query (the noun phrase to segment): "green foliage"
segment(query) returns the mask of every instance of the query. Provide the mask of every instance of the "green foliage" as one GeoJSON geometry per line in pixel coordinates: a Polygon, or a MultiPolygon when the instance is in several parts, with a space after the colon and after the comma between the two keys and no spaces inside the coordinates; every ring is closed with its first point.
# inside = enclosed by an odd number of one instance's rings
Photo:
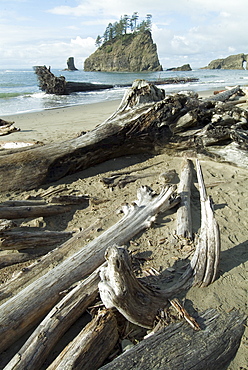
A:
{"type": "Polygon", "coordinates": [[[147,13],[146,17],[147,18],[140,23],[138,23],[138,13],[135,11],[131,17],[127,15],[121,16],[120,21],[113,24],[111,23],[108,24],[102,37],[98,35],[95,43],[97,47],[99,47],[108,42],[127,35],[141,33],[147,31],[151,31],[152,25],[152,20],[151,22],[152,15],[147,13]]]}

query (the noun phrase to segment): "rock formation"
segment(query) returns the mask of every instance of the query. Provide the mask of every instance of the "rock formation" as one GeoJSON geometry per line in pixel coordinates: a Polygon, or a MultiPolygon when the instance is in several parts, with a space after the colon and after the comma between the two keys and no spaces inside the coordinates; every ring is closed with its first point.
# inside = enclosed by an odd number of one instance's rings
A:
{"type": "Polygon", "coordinates": [[[69,57],[67,60],[67,66],[68,66],[65,70],[71,71],[75,71],[79,70],[75,67],[74,61],[74,57],[69,57]]]}
{"type": "Polygon", "coordinates": [[[123,72],[158,71],[162,71],[162,67],[159,62],[156,45],[153,41],[150,31],[147,30],[143,32],[122,35],[120,38],[115,38],[111,41],[107,41],[85,60],[84,65],[84,70],[86,71],[123,72]]]}
{"type": "Polygon", "coordinates": [[[192,69],[190,65],[191,64],[184,64],[186,65],[182,65],[181,67],[175,67],[167,69],[165,70],[168,71],[192,71],[192,69]]]}
{"type": "MultiPolygon", "coordinates": [[[[209,65],[203,68],[205,69],[237,69],[241,70],[245,69],[244,66],[244,62],[247,62],[248,60],[248,54],[246,54],[240,53],[242,54],[232,55],[231,55],[226,58],[218,59],[212,61],[208,64],[209,65]]],[[[247,65],[246,68],[247,69],[248,69],[247,65]]]]}

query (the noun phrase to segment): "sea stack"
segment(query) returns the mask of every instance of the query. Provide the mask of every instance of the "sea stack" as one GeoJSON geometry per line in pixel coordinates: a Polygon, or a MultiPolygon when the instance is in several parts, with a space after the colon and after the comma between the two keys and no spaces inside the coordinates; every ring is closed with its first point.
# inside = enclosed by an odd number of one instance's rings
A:
{"type": "Polygon", "coordinates": [[[157,47],[153,42],[150,30],[146,30],[143,32],[125,34],[120,37],[113,38],[113,39],[106,42],[85,60],[84,65],[84,70],[87,71],[120,72],[131,72],[154,71],[161,71],[163,70],[158,58],[157,47]]]}
{"type": "Polygon", "coordinates": [[[72,71],[76,71],[78,70],[75,66],[74,61],[74,57],[69,57],[67,60],[67,69],[64,70],[72,71]]]}

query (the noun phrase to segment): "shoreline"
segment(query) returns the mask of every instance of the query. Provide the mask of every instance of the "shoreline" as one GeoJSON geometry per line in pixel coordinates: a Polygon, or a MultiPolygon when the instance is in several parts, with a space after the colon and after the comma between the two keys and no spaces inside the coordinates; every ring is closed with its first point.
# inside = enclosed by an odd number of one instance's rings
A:
{"type": "Polygon", "coordinates": [[[14,126],[21,129],[19,130],[7,135],[0,136],[0,143],[12,141],[33,142],[41,142],[45,144],[62,141],[74,138],[83,131],[87,131],[91,130],[99,124],[105,121],[118,107],[121,100],[114,100],[89,104],[82,104],[58,108],[53,108],[35,112],[20,113],[4,116],[5,121],[14,122],[14,126]]]}
{"type": "MultiPolygon", "coordinates": [[[[41,111],[16,113],[16,114],[3,116],[3,119],[7,121],[14,122],[14,126],[20,130],[4,136],[0,136],[0,150],[4,148],[5,143],[14,142],[29,143],[38,143],[47,144],[55,142],[60,142],[77,137],[79,135],[84,131],[90,131],[110,117],[117,109],[122,99],[117,99],[115,100],[111,100],[87,104],[81,104],[62,107],[49,108],[41,111]]],[[[200,98],[205,98],[213,94],[214,89],[209,90],[199,91],[197,92],[200,98]]]]}

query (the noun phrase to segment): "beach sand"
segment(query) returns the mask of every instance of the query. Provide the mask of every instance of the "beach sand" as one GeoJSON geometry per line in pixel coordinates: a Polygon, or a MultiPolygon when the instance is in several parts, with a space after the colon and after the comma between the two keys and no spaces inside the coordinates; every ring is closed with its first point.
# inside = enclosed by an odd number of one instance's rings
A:
{"type": "MultiPolygon", "coordinates": [[[[98,203],[85,209],[76,209],[72,212],[58,216],[39,218],[39,222],[44,229],[77,231],[90,225],[99,218],[101,219],[101,230],[105,230],[112,225],[121,217],[116,211],[126,202],[130,203],[136,199],[137,189],[142,185],[148,185],[158,193],[163,185],[158,174],[174,168],[177,174],[173,182],[178,184],[181,168],[182,158],[164,153],[156,156],[144,155],[126,156],[118,159],[114,159],[64,178],[56,182],[31,191],[0,195],[0,201],[11,199],[24,199],[40,197],[48,190],[61,189],[60,195],[73,194],[77,195],[84,194],[100,199],[98,203]],[[104,186],[101,178],[119,170],[135,174],[150,175],[128,184],[122,188],[116,187],[112,190],[104,186]]],[[[215,215],[220,227],[221,239],[221,250],[219,272],[217,280],[207,288],[192,288],[180,298],[185,300],[185,306],[191,313],[193,309],[200,313],[208,308],[229,311],[235,308],[247,314],[247,252],[248,248],[247,235],[248,223],[247,219],[248,199],[248,170],[225,163],[220,163],[213,161],[206,157],[200,156],[201,163],[208,194],[212,197],[215,204],[215,215]]],[[[119,101],[49,110],[41,112],[4,117],[4,119],[15,121],[15,125],[22,130],[0,138],[1,141],[39,141],[45,143],[57,141],[63,141],[76,136],[80,132],[92,129],[111,115],[119,105],[119,101]]],[[[141,253],[150,257],[145,263],[144,268],[153,267],[159,271],[164,271],[170,267],[166,274],[172,279],[177,278],[180,259],[186,259],[190,253],[188,246],[181,248],[171,242],[176,228],[176,214],[174,209],[158,217],[155,225],[134,239],[129,249],[136,253],[141,253]]],[[[248,333],[247,328],[235,358],[227,369],[231,370],[247,369],[247,341],[248,333]]],[[[194,185],[192,191],[192,202],[193,228],[195,233],[199,230],[200,222],[200,206],[196,175],[194,175],[194,185]]],[[[14,272],[28,266],[30,262],[4,268],[0,270],[0,281],[4,282],[8,280],[14,272]]],[[[13,353],[9,349],[4,359],[0,360],[0,368],[13,353]]],[[[19,220],[26,226],[35,225],[33,220],[19,220]]],[[[96,232],[92,237],[96,237],[100,232],[96,232]]],[[[55,357],[56,350],[52,353],[55,357]]]]}

